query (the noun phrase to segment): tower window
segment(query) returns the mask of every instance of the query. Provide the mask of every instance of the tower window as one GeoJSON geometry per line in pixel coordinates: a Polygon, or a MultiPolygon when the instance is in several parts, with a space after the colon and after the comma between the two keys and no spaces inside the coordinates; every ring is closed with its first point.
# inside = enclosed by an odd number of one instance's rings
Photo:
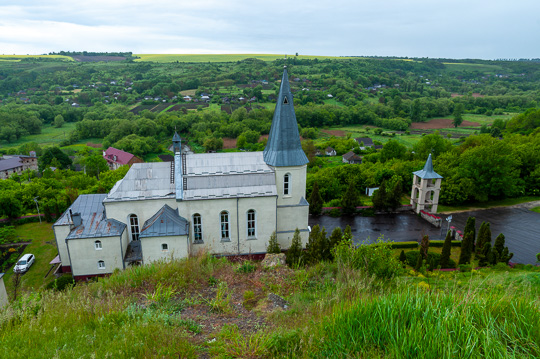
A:
{"type": "Polygon", "coordinates": [[[129,216],[130,221],[131,237],[132,241],[140,239],[139,238],[139,228],[138,217],[134,214],[133,214],[129,216]]]}
{"type": "Polygon", "coordinates": [[[200,214],[197,213],[193,215],[193,227],[194,239],[197,243],[197,241],[202,242],[202,219],[200,214]]]}
{"type": "Polygon", "coordinates": [[[290,193],[290,179],[291,175],[287,173],[287,174],[284,175],[283,186],[283,194],[285,195],[289,195],[290,193]]]}
{"type": "Polygon", "coordinates": [[[228,212],[224,211],[223,210],[220,214],[221,234],[221,240],[229,240],[230,236],[229,235],[229,216],[228,212]]]}
{"type": "Polygon", "coordinates": [[[284,99],[283,104],[287,104],[285,105],[289,104],[287,97],[285,95],[284,99]]]}

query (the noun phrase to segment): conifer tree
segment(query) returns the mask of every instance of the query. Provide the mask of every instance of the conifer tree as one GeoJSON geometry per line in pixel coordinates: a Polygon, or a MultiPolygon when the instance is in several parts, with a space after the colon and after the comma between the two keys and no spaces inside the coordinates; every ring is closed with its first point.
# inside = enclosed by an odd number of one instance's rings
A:
{"type": "Polygon", "coordinates": [[[477,256],[482,255],[484,246],[487,242],[491,244],[491,234],[490,223],[488,222],[482,222],[482,223],[479,230],[477,239],[475,252],[477,256]]]}
{"type": "Polygon", "coordinates": [[[463,240],[461,244],[461,252],[459,260],[459,264],[466,264],[470,263],[474,244],[475,238],[475,217],[468,217],[466,225],[464,231],[464,235],[463,240]]]}
{"type": "Polygon", "coordinates": [[[474,249],[474,245],[476,238],[475,218],[476,217],[468,217],[464,231],[464,235],[465,234],[468,232],[472,232],[472,240],[470,243],[470,248],[471,254],[474,249]]]}
{"type": "Polygon", "coordinates": [[[407,258],[405,254],[404,250],[402,250],[399,257],[399,260],[405,265],[407,261],[407,258]]]}
{"type": "Polygon", "coordinates": [[[508,247],[505,247],[505,237],[502,233],[497,236],[493,249],[493,258],[494,264],[502,262],[508,264],[509,260],[513,257],[513,253],[509,253],[508,247]]]}
{"type": "Polygon", "coordinates": [[[476,255],[479,261],[478,265],[481,267],[484,267],[491,263],[493,259],[493,255],[490,242],[488,242],[483,245],[482,252],[476,255]]]}
{"type": "Polygon", "coordinates": [[[441,268],[449,268],[450,259],[451,253],[451,246],[452,242],[451,231],[448,231],[444,242],[441,255],[439,264],[441,268]]]}
{"type": "Polygon", "coordinates": [[[277,254],[281,253],[281,248],[277,240],[276,232],[274,231],[271,235],[270,240],[269,238],[269,243],[267,247],[267,253],[270,253],[277,254]]]}
{"type": "Polygon", "coordinates": [[[291,267],[295,267],[300,266],[303,262],[303,258],[301,238],[299,229],[297,228],[293,236],[290,248],[286,253],[286,263],[291,267]]]}
{"type": "Polygon", "coordinates": [[[318,182],[315,181],[313,187],[309,202],[309,210],[310,214],[315,215],[320,215],[322,210],[323,202],[323,200],[320,194],[318,182]]]}
{"type": "Polygon", "coordinates": [[[343,239],[343,235],[342,231],[340,227],[335,227],[331,234],[330,238],[329,239],[329,243],[330,259],[333,260],[332,251],[333,248],[343,239]]]}
{"type": "Polygon", "coordinates": [[[359,203],[359,197],[357,189],[356,191],[356,186],[354,182],[350,180],[347,191],[344,194],[341,200],[341,206],[343,214],[354,214],[356,211],[356,207],[359,203]]]}
{"type": "Polygon", "coordinates": [[[384,179],[381,184],[377,190],[376,189],[372,196],[373,207],[375,211],[382,211],[386,210],[386,182],[384,179]]]}
{"type": "Polygon", "coordinates": [[[350,225],[347,225],[344,231],[343,236],[343,240],[351,240],[352,242],[353,238],[352,231],[350,225]]]}
{"type": "Polygon", "coordinates": [[[319,243],[320,237],[320,227],[317,223],[317,225],[313,226],[309,235],[308,242],[306,245],[305,258],[305,262],[308,264],[312,264],[321,260],[318,254],[319,249],[320,245],[319,243]]]}

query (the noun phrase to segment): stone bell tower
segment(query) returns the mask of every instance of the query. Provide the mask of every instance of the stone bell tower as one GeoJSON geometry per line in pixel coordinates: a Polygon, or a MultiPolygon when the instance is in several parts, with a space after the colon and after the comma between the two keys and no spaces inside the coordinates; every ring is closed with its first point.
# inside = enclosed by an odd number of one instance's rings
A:
{"type": "Polygon", "coordinates": [[[415,172],[413,172],[413,182],[411,196],[411,204],[415,212],[419,214],[421,210],[433,214],[437,212],[439,198],[442,179],[443,177],[434,171],[433,166],[431,153],[428,158],[423,169],[415,172]]]}

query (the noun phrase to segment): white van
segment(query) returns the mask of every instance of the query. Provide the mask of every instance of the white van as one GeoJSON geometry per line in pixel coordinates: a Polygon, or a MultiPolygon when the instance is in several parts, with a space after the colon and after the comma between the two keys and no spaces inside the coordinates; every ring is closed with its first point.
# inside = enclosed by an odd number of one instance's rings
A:
{"type": "Polygon", "coordinates": [[[16,264],[13,269],[15,273],[23,273],[27,271],[34,262],[36,257],[32,254],[25,254],[16,264]]]}

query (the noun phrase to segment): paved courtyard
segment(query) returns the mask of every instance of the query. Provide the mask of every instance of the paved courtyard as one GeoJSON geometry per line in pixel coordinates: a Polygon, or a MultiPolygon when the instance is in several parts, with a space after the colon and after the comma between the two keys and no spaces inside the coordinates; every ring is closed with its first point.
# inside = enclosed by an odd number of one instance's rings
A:
{"type": "MultiPolygon", "coordinates": [[[[526,208],[513,207],[511,207],[454,213],[451,225],[462,231],[469,216],[475,216],[477,232],[482,221],[489,221],[491,226],[493,243],[498,233],[504,233],[506,240],[506,244],[514,255],[511,261],[519,263],[536,264],[536,253],[540,253],[540,214],[531,211],[526,208]]],[[[398,213],[400,214],[377,215],[373,217],[364,217],[358,216],[350,217],[346,216],[335,218],[328,216],[310,217],[308,225],[313,226],[317,224],[325,227],[329,236],[335,226],[344,229],[347,225],[351,226],[355,242],[359,243],[363,241],[372,242],[382,235],[385,240],[398,241],[418,241],[425,234],[429,235],[430,239],[444,239],[447,222],[443,220],[444,226],[442,230],[433,226],[413,213],[398,213]]],[[[441,215],[444,220],[448,215],[441,215]]]]}

